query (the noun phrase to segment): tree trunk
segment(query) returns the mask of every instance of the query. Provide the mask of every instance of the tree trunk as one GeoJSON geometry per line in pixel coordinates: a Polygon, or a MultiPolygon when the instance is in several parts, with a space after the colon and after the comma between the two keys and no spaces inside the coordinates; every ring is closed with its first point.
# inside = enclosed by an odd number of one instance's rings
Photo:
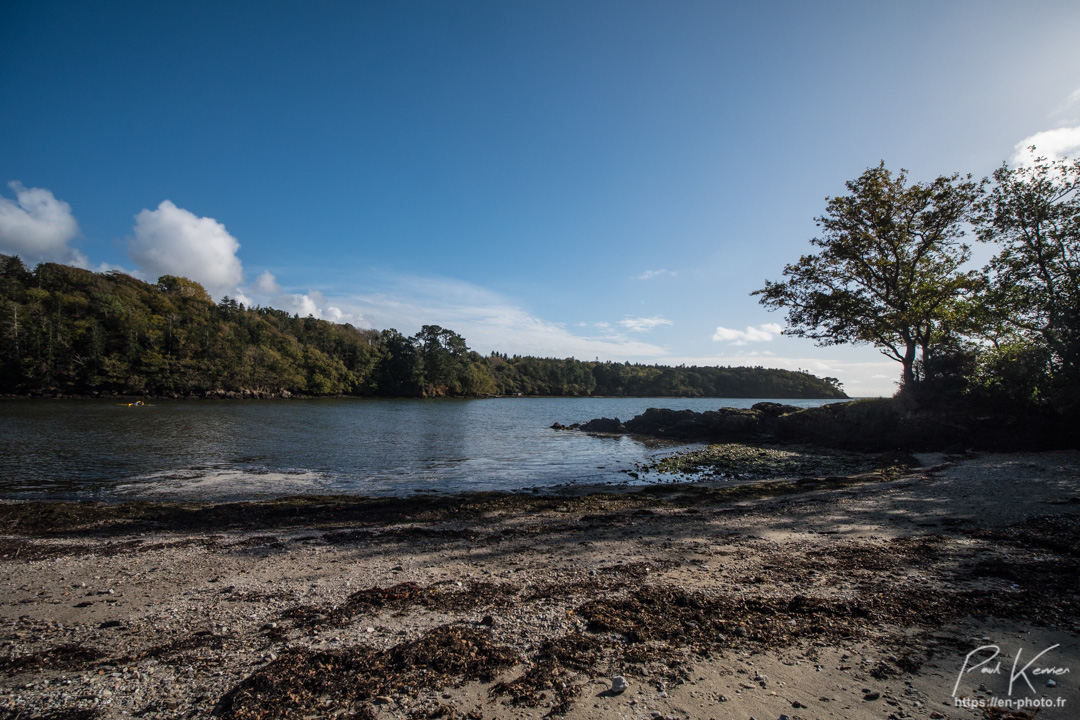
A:
{"type": "Polygon", "coordinates": [[[913,387],[915,383],[914,364],[915,364],[917,344],[913,338],[906,340],[905,352],[903,360],[903,387],[913,387]]]}

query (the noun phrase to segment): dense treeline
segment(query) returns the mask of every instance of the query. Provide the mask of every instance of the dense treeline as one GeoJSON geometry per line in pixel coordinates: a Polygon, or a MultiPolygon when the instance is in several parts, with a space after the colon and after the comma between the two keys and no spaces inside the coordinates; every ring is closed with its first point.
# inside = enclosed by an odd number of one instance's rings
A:
{"type": "Polygon", "coordinates": [[[845,397],[834,378],[819,379],[806,373],[760,368],[650,366],[500,355],[482,356],[468,348],[464,338],[450,330],[430,325],[411,337],[392,330],[375,331],[292,314],[272,308],[248,308],[228,297],[215,304],[200,284],[185,278],[164,276],[154,285],[117,272],[99,273],[47,262],[29,271],[17,257],[0,256],[0,394],[108,394],[199,395],[220,393],[384,396],[589,395],[714,397],[845,397]]]}

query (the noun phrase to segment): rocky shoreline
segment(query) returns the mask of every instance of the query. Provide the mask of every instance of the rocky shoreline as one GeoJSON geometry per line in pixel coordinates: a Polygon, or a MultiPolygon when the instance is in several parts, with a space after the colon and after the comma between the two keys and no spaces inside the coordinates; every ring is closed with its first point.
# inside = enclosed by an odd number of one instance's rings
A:
{"type": "Polygon", "coordinates": [[[1076,678],[1080,670],[1080,452],[1007,455],[919,456],[907,465],[829,476],[669,484],[632,491],[535,496],[493,493],[425,499],[292,498],[258,503],[190,504],[3,503],[0,563],[0,718],[423,718],[923,718],[1030,717],[970,709],[962,703],[1007,698],[1008,674],[962,677],[959,705],[951,693],[966,655],[981,645],[999,644],[1006,665],[1056,644],[1052,664],[1072,669],[1012,694],[1066,704],[1041,710],[1039,718],[1071,718],[1080,701],[1076,678]],[[628,686],[613,692],[616,675],[628,686]]]}
{"type": "Polygon", "coordinates": [[[909,405],[900,398],[875,398],[827,404],[809,409],[773,402],[758,402],[750,408],[722,407],[715,411],[702,412],[653,408],[625,422],[615,418],[599,418],[569,425],[554,423],[552,429],[604,434],[629,434],[686,441],[721,443],[739,442],[797,444],[866,452],[921,451],[963,452],[968,449],[999,451],[1031,451],[1078,448],[1080,436],[1071,430],[1076,424],[1070,419],[1052,414],[1010,415],[978,415],[956,411],[928,410],[909,405]]]}

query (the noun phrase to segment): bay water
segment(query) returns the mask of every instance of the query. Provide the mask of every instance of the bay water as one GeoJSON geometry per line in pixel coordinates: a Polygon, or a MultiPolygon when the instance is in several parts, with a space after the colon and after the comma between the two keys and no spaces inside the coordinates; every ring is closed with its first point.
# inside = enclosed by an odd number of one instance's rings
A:
{"type": "MultiPolygon", "coordinates": [[[[607,437],[549,429],[556,422],[566,425],[599,417],[629,419],[651,407],[705,411],[723,407],[749,407],[761,399],[585,398],[495,398],[487,399],[302,399],[254,401],[156,400],[135,408],[109,400],[0,400],[0,497],[31,499],[177,499],[210,501],[266,498],[294,494],[406,495],[419,492],[513,491],[569,485],[647,482],[627,474],[641,464],[678,450],[678,445],[629,437],[607,437]]],[[[775,400],[806,408],[833,400],[775,400]]]]}

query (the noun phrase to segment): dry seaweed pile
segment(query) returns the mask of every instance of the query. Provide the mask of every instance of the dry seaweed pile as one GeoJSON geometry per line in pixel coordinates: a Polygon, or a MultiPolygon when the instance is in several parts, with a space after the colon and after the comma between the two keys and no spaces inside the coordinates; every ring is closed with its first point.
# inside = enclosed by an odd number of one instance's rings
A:
{"type": "Polygon", "coordinates": [[[90,709],[74,709],[68,710],[48,711],[38,714],[28,714],[24,711],[19,711],[0,709],[0,720],[95,720],[101,715],[98,711],[90,709]]]}
{"type": "Polygon", "coordinates": [[[0,672],[11,673],[28,670],[79,670],[91,666],[107,657],[102,651],[74,643],[70,643],[51,648],[47,651],[12,657],[0,657],[0,672]]]}
{"type": "Polygon", "coordinates": [[[1080,516],[1072,514],[1036,517],[1008,527],[977,530],[971,536],[990,542],[993,552],[975,562],[968,570],[972,575],[999,579],[1009,583],[1011,587],[1048,598],[1045,607],[1035,603],[1025,603],[1017,607],[1021,617],[1038,622],[1057,622],[1064,618],[1070,618],[1074,621],[1080,617],[1080,516]]]}
{"type": "Polygon", "coordinates": [[[330,609],[307,605],[298,606],[284,612],[281,618],[292,621],[299,626],[341,626],[347,624],[356,616],[387,610],[398,610],[417,606],[432,610],[455,612],[483,606],[506,607],[521,593],[521,588],[513,585],[473,582],[465,586],[454,583],[440,583],[424,586],[411,582],[405,582],[386,588],[377,587],[362,590],[352,594],[345,603],[330,609]]]}
{"type": "Polygon", "coordinates": [[[443,625],[427,633],[417,640],[397,645],[387,650],[378,650],[362,645],[335,651],[314,651],[303,649],[289,651],[245,681],[222,700],[216,712],[227,720],[248,720],[267,718],[301,718],[334,712],[336,718],[374,718],[370,703],[386,702],[392,694],[420,695],[427,690],[471,680],[490,681],[502,670],[518,662],[519,656],[513,649],[493,642],[488,634],[468,627],[443,625]]]}
{"type": "Polygon", "coordinates": [[[211,655],[237,646],[240,642],[236,637],[217,634],[210,631],[201,630],[167,642],[155,644],[127,654],[112,655],[100,649],[77,643],[70,643],[52,647],[44,651],[28,654],[0,657],[0,672],[13,673],[31,670],[53,670],[65,672],[79,671],[104,665],[128,665],[149,659],[166,661],[183,655],[186,662],[195,663],[208,660],[211,655]]]}
{"type": "Polygon", "coordinates": [[[510,696],[512,704],[527,707],[535,707],[548,700],[548,691],[554,698],[550,715],[562,715],[569,711],[573,701],[580,692],[580,685],[574,682],[575,671],[587,672],[594,669],[602,658],[603,645],[595,638],[577,633],[573,633],[563,637],[546,641],[532,658],[532,665],[526,672],[512,681],[499,683],[490,690],[493,697],[510,696]]]}

